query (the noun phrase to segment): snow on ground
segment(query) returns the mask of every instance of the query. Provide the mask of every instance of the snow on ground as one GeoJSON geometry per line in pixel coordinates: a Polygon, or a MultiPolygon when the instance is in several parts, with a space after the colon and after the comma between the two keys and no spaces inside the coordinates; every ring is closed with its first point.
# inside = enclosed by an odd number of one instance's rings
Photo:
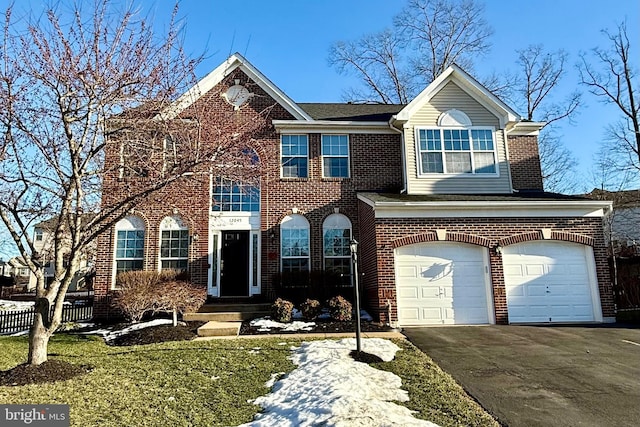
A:
{"type": "MultiPolygon", "coordinates": [[[[254,421],[242,426],[311,426],[320,425],[346,427],[351,426],[422,426],[433,427],[438,425],[430,422],[414,418],[410,410],[391,401],[409,401],[407,392],[401,389],[401,378],[392,373],[375,369],[364,363],[354,361],[349,354],[356,346],[355,339],[343,339],[338,341],[328,340],[305,342],[298,348],[293,350],[292,360],[298,367],[275,383],[271,393],[256,399],[254,403],[262,407],[264,412],[257,414],[254,421]]],[[[373,338],[362,340],[362,351],[376,355],[386,361],[392,360],[399,348],[388,340],[373,338]]],[[[275,379],[275,373],[267,386],[275,379]]]]}
{"type": "Polygon", "coordinates": [[[300,330],[305,331],[312,330],[315,325],[315,322],[294,321],[290,323],[282,323],[278,322],[265,318],[251,320],[250,325],[253,327],[257,327],[259,331],[269,331],[273,329],[279,329],[283,331],[296,331],[300,330]]]}
{"type": "Polygon", "coordinates": [[[17,311],[30,310],[34,305],[34,301],[22,301],[6,300],[0,299],[0,311],[17,311]]]}
{"type": "Polygon", "coordinates": [[[102,337],[106,341],[104,342],[109,342],[120,336],[128,334],[131,332],[149,327],[167,324],[172,324],[172,319],[155,319],[147,322],[139,322],[120,330],[102,329],[98,329],[85,332],[85,334],[98,335],[102,337]]]}
{"type": "MultiPolygon", "coordinates": [[[[315,325],[315,322],[306,322],[298,320],[303,318],[300,311],[294,308],[292,317],[295,321],[288,323],[282,323],[271,320],[268,317],[255,319],[250,322],[251,327],[257,327],[260,332],[267,332],[273,329],[278,329],[282,331],[307,331],[312,330],[315,325]]],[[[373,319],[365,310],[361,310],[361,320],[368,321],[372,321],[373,319]]],[[[329,320],[331,316],[326,308],[318,317],[318,319],[329,320]]]]}

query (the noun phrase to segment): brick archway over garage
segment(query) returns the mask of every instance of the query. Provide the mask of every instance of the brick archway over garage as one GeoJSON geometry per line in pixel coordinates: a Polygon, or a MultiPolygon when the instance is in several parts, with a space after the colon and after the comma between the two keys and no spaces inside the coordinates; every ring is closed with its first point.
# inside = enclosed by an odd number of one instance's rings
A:
{"type": "MultiPolygon", "coordinates": [[[[595,246],[595,239],[592,237],[573,233],[551,230],[550,238],[546,240],[555,240],[576,243],[593,247],[595,246]]],[[[498,240],[498,246],[502,246],[502,247],[529,241],[541,240],[545,240],[543,234],[541,230],[537,231],[514,235],[498,240]]]]}
{"type": "Polygon", "coordinates": [[[437,232],[428,232],[420,234],[402,237],[391,242],[393,249],[408,245],[428,242],[443,241],[466,243],[489,248],[491,245],[491,240],[480,236],[470,234],[454,232],[446,232],[445,239],[443,240],[438,239],[437,232]]]}

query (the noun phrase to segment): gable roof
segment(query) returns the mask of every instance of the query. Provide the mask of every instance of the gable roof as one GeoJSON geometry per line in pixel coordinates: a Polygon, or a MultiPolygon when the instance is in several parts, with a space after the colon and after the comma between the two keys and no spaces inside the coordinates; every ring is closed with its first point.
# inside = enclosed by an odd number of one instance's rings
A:
{"type": "Polygon", "coordinates": [[[452,81],[465,92],[498,118],[502,127],[505,127],[509,123],[513,123],[521,121],[521,116],[487,89],[474,78],[457,65],[452,64],[397,114],[396,119],[401,122],[405,122],[425,104],[429,102],[432,98],[444,88],[446,84],[452,81]]]}
{"type": "Polygon", "coordinates": [[[189,90],[177,99],[173,105],[162,113],[166,119],[174,118],[221,82],[226,77],[232,72],[238,68],[242,71],[277,102],[298,120],[312,120],[312,118],[289,97],[239,53],[233,53],[228,59],[199,81],[189,90]]]}

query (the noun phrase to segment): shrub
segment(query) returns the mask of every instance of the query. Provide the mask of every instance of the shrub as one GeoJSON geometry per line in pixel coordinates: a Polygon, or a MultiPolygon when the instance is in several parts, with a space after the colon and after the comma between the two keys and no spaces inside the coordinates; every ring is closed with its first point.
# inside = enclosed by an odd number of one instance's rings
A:
{"type": "Polygon", "coordinates": [[[328,302],[329,309],[331,318],[337,321],[348,321],[352,319],[352,304],[341,296],[332,297],[328,302]]]}
{"type": "Polygon", "coordinates": [[[178,313],[197,310],[206,300],[206,289],[178,279],[186,276],[182,273],[172,270],[158,271],[133,271],[121,273],[117,276],[116,281],[119,290],[114,300],[115,305],[121,310],[126,317],[135,322],[140,321],[146,313],[155,314],[159,312],[172,312],[175,326],[178,313]]]}
{"type": "Polygon", "coordinates": [[[272,316],[275,321],[285,323],[292,321],[292,316],[294,305],[292,302],[278,298],[272,306],[272,316]]]}
{"type": "Polygon", "coordinates": [[[321,305],[319,301],[307,298],[300,306],[301,311],[302,315],[305,320],[312,321],[317,318],[321,311],[321,305]]]}

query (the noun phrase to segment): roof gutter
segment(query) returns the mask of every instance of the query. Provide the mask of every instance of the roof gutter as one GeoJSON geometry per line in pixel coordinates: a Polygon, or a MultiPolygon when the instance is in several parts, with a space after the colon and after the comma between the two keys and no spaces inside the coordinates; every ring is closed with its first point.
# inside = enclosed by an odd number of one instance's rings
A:
{"type": "Polygon", "coordinates": [[[307,132],[314,133],[342,133],[352,131],[359,133],[394,133],[389,127],[388,122],[370,121],[343,121],[321,120],[306,121],[294,120],[273,120],[272,123],[276,129],[281,133],[307,132]]]}

